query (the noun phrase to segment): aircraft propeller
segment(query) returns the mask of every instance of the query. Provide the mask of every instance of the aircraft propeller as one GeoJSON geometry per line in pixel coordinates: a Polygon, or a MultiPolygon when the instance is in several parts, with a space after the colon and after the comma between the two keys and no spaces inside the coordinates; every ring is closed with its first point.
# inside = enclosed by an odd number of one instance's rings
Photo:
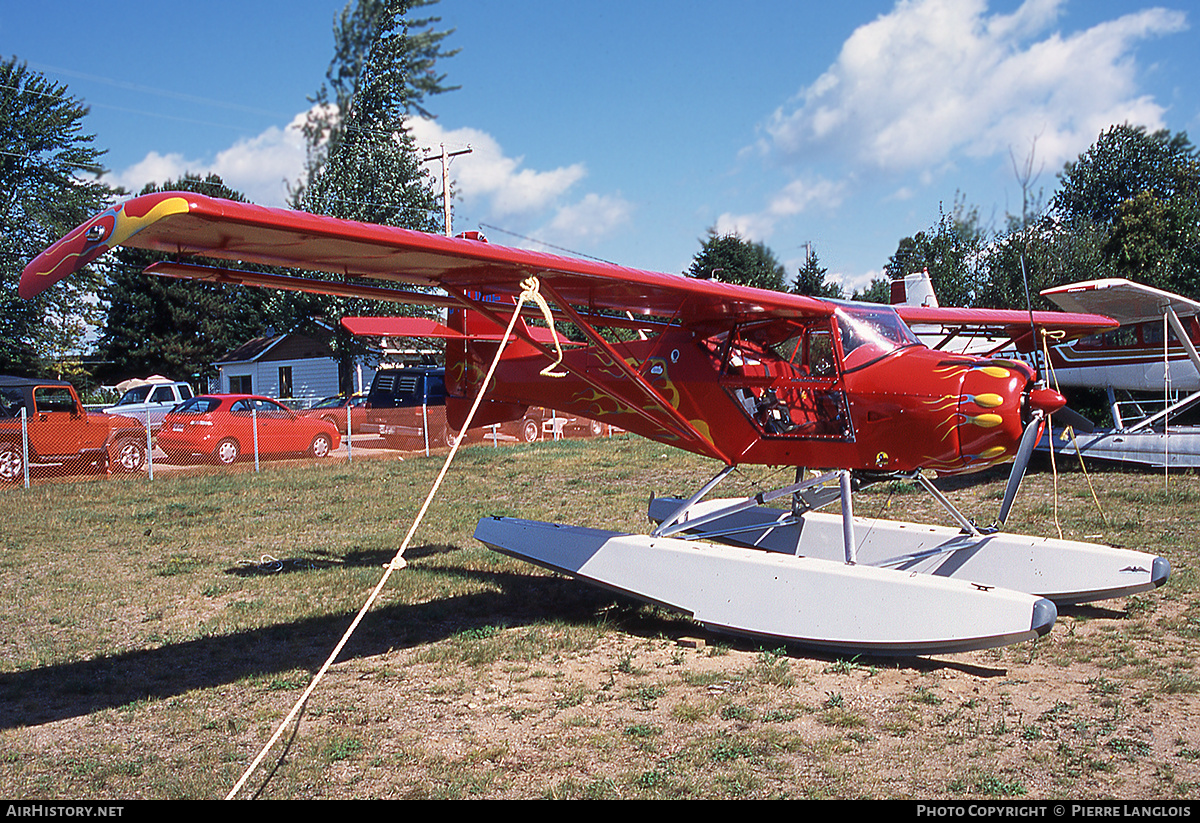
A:
{"type": "Polygon", "coordinates": [[[1014,462],[1007,483],[997,519],[997,525],[1004,525],[1006,521],[1035,446],[1040,437],[1044,418],[1040,415],[1036,415],[1030,422],[1024,430],[1014,462]]]}
{"type": "MultiPolygon", "coordinates": [[[[1043,378],[1035,344],[1033,356],[1035,379],[1029,389],[1028,400],[1030,419],[1023,432],[1003,496],[997,520],[997,526],[1005,524],[1035,447],[1051,415],[1061,412],[1066,407],[1066,399],[1058,392],[1047,387],[1043,378]]],[[[1032,339],[1037,340],[1024,257],[1020,261],[1030,319],[1032,339]]]]}

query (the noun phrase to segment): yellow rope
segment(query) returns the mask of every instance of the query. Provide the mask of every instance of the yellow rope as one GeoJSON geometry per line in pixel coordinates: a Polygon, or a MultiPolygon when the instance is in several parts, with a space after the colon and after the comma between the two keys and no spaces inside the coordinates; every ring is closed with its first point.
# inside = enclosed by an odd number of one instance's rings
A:
{"type": "MultiPolygon", "coordinates": [[[[1067,426],[1064,431],[1064,435],[1069,435],[1076,451],[1081,469],[1085,477],[1091,495],[1098,512],[1107,528],[1108,523],[1107,518],[1098,499],[1075,435],[1073,427],[1067,426]]],[[[1048,333],[1043,331],[1043,353],[1047,371],[1050,373],[1055,390],[1059,388],[1048,353],[1047,337],[1064,338],[1065,332],[1048,333]]],[[[1053,427],[1049,424],[1048,442],[1050,449],[1052,468],[1055,472],[1055,521],[1057,527],[1057,481],[1053,427]]],[[[1059,538],[1063,536],[1059,527],[1059,538]]]]}
{"type": "Polygon", "coordinates": [[[305,705],[307,701],[378,597],[393,571],[404,568],[406,564],[403,555],[446,475],[480,405],[487,387],[490,383],[525,302],[532,300],[541,306],[550,326],[559,360],[541,372],[549,376],[564,376],[550,371],[562,358],[562,352],[549,308],[540,292],[537,278],[531,277],[522,283],[523,290],[514,310],[505,334],[461,430],[456,438],[441,470],[396,554],[385,568],[380,580],[312,681],[260,753],[245,771],[225,799],[233,799],[305,705]]]}
{"type": "MultiPolygon", "coordinates": [[[[553,342],[557,355],[555,362],[546,367],[540,372],[543,376],[554,377],[566,377],[566,372],[557,372],[552,370],[563,360],[563,353],[554,324],[552,314],[548,304],[540,292],[538,279],[532,276],[521,283],[523,289],[518,302],[518,307],[528,300],[534,301],[540,308],[549,328],[551,329],[553,342]]],[[[514,325],[510,323],[510,333],[514,325]]]]}

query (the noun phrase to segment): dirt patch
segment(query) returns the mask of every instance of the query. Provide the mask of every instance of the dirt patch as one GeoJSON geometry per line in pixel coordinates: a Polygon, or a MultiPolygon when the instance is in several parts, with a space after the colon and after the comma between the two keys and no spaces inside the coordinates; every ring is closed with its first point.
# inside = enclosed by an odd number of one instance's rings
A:
{"type": "MultiPolygon", "coordinates": [[[[1194,798],[1200,795],[1200,609],[1195,570],[1200,534],[1200,482],[1114,474],[1099,479],[1100,517],[1083,476],[1030,475],[1022,489],[1014,531],[1084,537],[1160,553],[1172,563],[1172,581],[1155,592],[1092,606],[1063,608],[1048,637],[1003,649],[905,660],[842,658],[715,637],[686,621],[490,553],[469,540],[474,522],[510,498],[529,517],[587,524],[627,520],[631,529],[644,525],[645,489],[694,489],[706,469],[659,459],[658,450],[585,447],[538,453],[538,477],[530,478],[531,453],[475,456],[474,485],[432,513],[430,528],[282,742],[250,779],[242,795],[269,798],[1194,798]],[[583,477],[609,497],[545,493],[546,489],[574,489],[583,477]]],[[[0,676],[0,793],[13,798],[221,798],[231,789],[302,693],[393,553],[398,514],[418,504],[437,465],[363,463],[327,475],[297,469],[274,478],[177,479],[147,487],[57,488],[31,513],[33,495],[0,499],[6,568],[0,604],[10,635],[0,676]],[[293,564],[248,574],[264,545],[293,564]],[[205,516],[179,517],[202,498],[205,516]]],[[[899,488],[864,493],[856,511],[940,523],[935,504],[899,488]]],[[[946,488],[966,511],[995,511],[1003,477],[946,488]]]]}

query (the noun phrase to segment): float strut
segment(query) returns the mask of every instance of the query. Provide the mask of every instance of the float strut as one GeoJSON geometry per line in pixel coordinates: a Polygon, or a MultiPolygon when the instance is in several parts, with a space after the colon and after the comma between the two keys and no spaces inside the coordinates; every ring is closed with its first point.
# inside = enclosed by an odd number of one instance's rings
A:
{"type": "Polygon", "coordinates": [[[843,469],[840,473],[840,484],[841,488],[844,550],[846,563],[850,565],[856,565],[856,546],[854,536],[852,502],[851,472],[843,469]]]}

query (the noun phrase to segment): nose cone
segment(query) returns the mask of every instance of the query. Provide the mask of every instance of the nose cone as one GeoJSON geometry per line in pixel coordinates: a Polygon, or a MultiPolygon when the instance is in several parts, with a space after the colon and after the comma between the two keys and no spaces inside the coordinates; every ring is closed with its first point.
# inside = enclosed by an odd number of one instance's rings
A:
{"type": "Polygon", "coordinates": [[[1029,398],[1029,404],[1031,408],[1049,414],[1056,412],[1066,405],[1066,398],[1060,393],[1050,388],[1035,388],[1030,391],[1029,398]]]}

